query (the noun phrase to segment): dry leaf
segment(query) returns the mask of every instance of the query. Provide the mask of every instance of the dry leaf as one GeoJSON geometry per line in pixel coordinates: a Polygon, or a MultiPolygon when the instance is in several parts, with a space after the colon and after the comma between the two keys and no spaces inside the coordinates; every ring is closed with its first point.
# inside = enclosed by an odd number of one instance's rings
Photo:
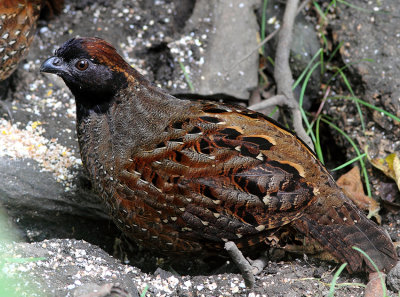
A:
{"type": "Polygon", "coordinates": [[[378,223],[381,224],[381,218],[378,213],[380,209],[379,203],[372,198],[364,194],[363,184],[362,183],[360,173],[358,166],[356,166],[345,174],[340,177],[337,181],[337,183],[340,187],[344,189],[346,193],[349,197],[356,205],[358,207],[363,210],[369,210],[368,218],[375,217],[378,223]]]}
{"type": "Polygon", "coordinates": [[[372,159],[368,156],[368,152],[367,155],[368,159],[373,166],[381,171],[387,176],[393,179],[396,183],[400,191],[400,160],[399,156],[395,153],[390,154],[384,158],[376,158],[372,159]]]}
{"type": "Polygon", "coordinates": [[[398,155],[396,154],[393,160],[393,169],[395,177],[395,181],[400,191],[400,159],[398,155]]]}
{"type": "Polygon", "coordinates": [[[365,289],[364,297],[365,297],[387,296],[383,294],[383,289],[380,277],[383,277],[385,280],[385,275],[378,272],[371,272],[369,275],[369,280],[365,289]]]}
{"type": "Polygon", "coordinates": [[[371,159],[367,153],[368,159],[373,166],[381,171],[387,176],[393,179],[395,179],[395,175],[393,169],[393,162],[397,154],[393,153],[383,158],[377,158],[371,159]]]}

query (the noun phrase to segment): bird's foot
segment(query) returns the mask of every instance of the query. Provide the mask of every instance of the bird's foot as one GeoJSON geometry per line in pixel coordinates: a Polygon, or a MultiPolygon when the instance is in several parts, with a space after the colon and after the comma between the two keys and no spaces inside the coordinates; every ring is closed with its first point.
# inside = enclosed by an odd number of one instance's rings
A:
{"type": "Polygon", "coordinates": [[[245,258],[234,242],[230,241],[229,241],[225,243],[225,248],[232,260],[234,262],[241,272],[243,278],[245,282],[247,288],[253,288],[255,283],[255,279],[253,271],[253,267],[250,264],[245,258]]]}
{"type": "Polygon", "coordinates": [[[247,259],[243,256],[242,252],[239,250],[234,242],[229,241],[225,243],[225,248],[229,254],[232,260],[241,272],[246,285],[249,288],[253,288],[255,283],[255,275],[259,274],[268,264],[268,260],[267,253],[263,253],[265,254],[259,258],[255,260],[247,259]]]}

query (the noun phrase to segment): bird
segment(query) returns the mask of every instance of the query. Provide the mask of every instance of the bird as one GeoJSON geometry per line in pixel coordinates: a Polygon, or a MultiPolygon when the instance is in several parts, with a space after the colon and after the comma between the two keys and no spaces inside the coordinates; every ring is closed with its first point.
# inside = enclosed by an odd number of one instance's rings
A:
{"type": "Polygon", "coordinates": [[[373,266],[364,255],[356,252],[353,246],[365,251],[381,271],[388,271],[397,263],[397,255],[393,244],[387,233],[362,213],[336,183],[332,176],[308,146],[294,134],[272,119],[244,107],[209,101],[179,99],[155,86],[122,58],[111,44],[97,37],[77,37],[67,41],[50,57],[41,64],[40,72],[59,75],[76,98],[77,132],[82,162],[95,190],[102,198],[115,224],[129,237],[148,249],[169,255],[196,255],[222,253],[225,242],[234,242],[243,253],[268,242],[267,238],[281,234],[286,227],[314,240],[338,261],[347,263],[348,272],[373,271],[373,266]]]}
{"type": "MultiPolygon", "coordinates": [[[[60,12],[63,5],[63,0],[2,0],[0,3],[0,82],[5,82],[16,69],[19,63],[27,54],[30,46],[34,38],[36,29],[37,21],[41,14],[44,18],[48,18],[60,12]]],[[[3,83],[1,95],[4,96],[8,87],[8,83],[3,83]]]]}

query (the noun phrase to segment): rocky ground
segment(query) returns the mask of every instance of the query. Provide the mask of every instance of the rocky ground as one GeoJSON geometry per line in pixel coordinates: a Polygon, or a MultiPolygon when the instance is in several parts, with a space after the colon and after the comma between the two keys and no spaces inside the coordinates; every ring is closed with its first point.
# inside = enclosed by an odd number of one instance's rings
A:
{"type": "MultiPolygon", "coordinates": [[[[135,296],[147,289],[146,296],[326,296],[337,265],[308,258],[289,256],[271,262],[257,278],[255,290],[247,290],[241,277],[230,266],[208,276],[204,276],[208,270],[194,269],[181,276],[172,273],[168,262],[136,248],[132,254],[120,233],[109,220],[98,197],[91,192],[91,187],[82,170],[75,132],[75,107],[73,97],[60,79],[53,75],[43,75],[38,71],[42,61],[49,56],[65,41],[75,36],[99,36],[111,42],[129,63],[157,84],[175,94],[198,94],[230,99],[247,100],[258,84],[258,54],[250,55],[247,59],[241,60],[257,46],[261,6],[259,1],[236,1],[220,0],[211,6],[207,0],[143,1],[90,1],[67,0],[62,14],[49,22],[40,21],[37,35],[28,56],[21,64],[13,79],[12,87],[5,101],[0,102],[0,202],[5,208],[6,218],[3,228],[28,243],[1,245],[0,253],[5,255],[7,271],[28,282],[10,283],[19,292],[17,296],[84,296],[95,290],[112,290],[104,285],[113,284],[135,296]],[[192,91],[185,78],[181,66],[185,68],[193,85],[192,91]]],[[[400,116],[399,79],[400,34],[395,0],[365,4],[365,0],[352,1],[363,9],[340,5],[331,18],[327,33],[333,43],[345,42],[337,63],[355,63],[347,69],[355,93],[362,99],[400,116]],[[356,63],[367,58],[374,61],[356,63]]],[[[380,155],[399,151],[399,124],[363,107],[367,131],[363,133],[354,105],[348,101],[330,100],[323,112],[329,115],[363,147],[367,143],[380,155]]],[[[298,17],[292,56],[294,73],[300,73],[312,55],[318,50],[320,38],[315,29],[318,17],[310,10],[298,17]]],[[[341,136],[324,126],[327,150],[331,164],[355,157],[354,152],[341,136]]],[[[400,220],[396,212],[399,208],[382,208],[383,225],[394,241],[399,241],[400,220]]],[[[369,166],[374,198],[382,197],[385,184],[392,188],[394,183],[369,166]]],[[[322,96],[319,86],[325,78],[314,75],[308,91],[308,104],[312,111],[322,96]]],[[[280,6],[269,1],[269,31],[280,24],[272,19],[281,17],[280,6]]],[[[364,290],[360,285],[339,287],[336,296],[359,296],[364,290]]],[[[365,275],[349,275],[343,272],[338,283],[366,283],[365,275]]],[[[391,206],[399,204],[398,189],[388,192],[392,195],[391,206]]],[[[274,42],[265,47],[273,55],[274,42]]],[[[338,80],[336,84],[338,90],[347,91],[338,80]]]]}

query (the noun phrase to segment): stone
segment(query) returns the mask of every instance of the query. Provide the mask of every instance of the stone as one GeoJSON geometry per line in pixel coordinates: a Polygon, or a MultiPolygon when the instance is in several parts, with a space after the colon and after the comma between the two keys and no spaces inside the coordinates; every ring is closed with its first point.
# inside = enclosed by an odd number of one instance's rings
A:
{"type": "Polygon", "coordinates": [[[210,5],[208,0],[198,0],[196,3],[193,13],[186,26],[185,31],[193,31],[204,19],[209,18],[211,26],[207,34],[208,41],[204,56],[204,63],[192,77],[194,89],[194,92],[203,95],[209,95],[223,93],[241,99],[248,100],[251,90],[257,88],[258,78],[258,56],[257,51],[244,60],[240,61],[257,47],[257,38],[258,26],[256,16],[254,12],[257,1],[239,1],[221,0],[213,1],[213,5],[210,5]]]}

